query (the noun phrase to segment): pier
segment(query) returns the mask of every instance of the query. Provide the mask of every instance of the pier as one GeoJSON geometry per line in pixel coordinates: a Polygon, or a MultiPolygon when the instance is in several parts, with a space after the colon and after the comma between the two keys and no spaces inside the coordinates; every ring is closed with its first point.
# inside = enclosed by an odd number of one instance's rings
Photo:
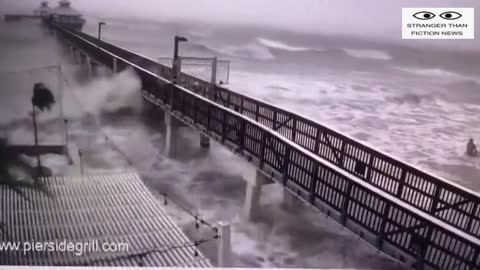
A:
{"type": "Polygon", "coordinates": [[[154,107],[158,119],[166,125],[166,138],[168,149],[173,149],[175,129],[179,125],[190,126],[199,133],[199,147],[208,148],[208,140],[215,140],[250,164],[254,169],[245,173],[244,180],[248,182],[244,210],[246,219],[255,219],[261,188],[267,185],[275,184],[284,186],[284,200],[301,199],[328,215],[382,251],[416,269],[480,269],[480,226],[479,209],[480,197],[474,192],[407,164],[310,119],[238,93],[163,65],[156,61],[88,35],[52,25],[77,57],[91,69],[92,65],[106,66],[114,72],[119,72],[128,68],[133,69],[141,80],[143,98],[154,107]]]}
{"type": "Polygon", "coordinates": [[[39,20],[43,17],[39,15],[31,15],[13,14],[8,14],[3,16],[6,23],[11,22],[20,21],[25,19],[30,20],[39,20]]]}

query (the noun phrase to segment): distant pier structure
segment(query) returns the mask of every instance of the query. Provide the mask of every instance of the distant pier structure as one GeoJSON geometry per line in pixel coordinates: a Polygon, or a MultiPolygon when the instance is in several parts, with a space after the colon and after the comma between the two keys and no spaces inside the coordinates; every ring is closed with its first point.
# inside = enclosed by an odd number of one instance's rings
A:
{"type": "Polygon", "coordinates": [[[4,15],[4,17],[5,22],[10,22],[19,21],[23,19],[38,19],[42,18],[40,16],[32,15],[13,14],[12,14],[8,14],[4,15]]]}
{"type": "Polygon", "coordinates": [[[53,9],[52,14],[52,21],[63,26],[74,30],[81,31],[82,28],[86,21],[85,20],[80,12],[71,7],[71,2],[68,0],[60,0],[58,6],[53,9]]]}
{"type": "Polygon", "coordinates": [[[34,10],[32,14],[6,14],[4,17],[5,22],[12,22],[19,21],[25,19],[44,19],[44,21],[51,21],[64,27],[75,30],[80,31],[85,23],[86,22],[81,13],[73,8],[72,8],[70,0],[60,0],[58,4],[54,9],[50,8],[47,1],[42,1],[40,6],[34,10]]]}
{"type": "Polygon", "coordinates": [[[52,9],[49,6],[47,1],[42,1],[40,7],[34,10],[34,16],[47,17],[52,13],[52,9]]]}
{"type": "Polygon", "coordinates": [[[40,6],[33,11],[33,14],[6,14],[4,17],[5,22],[10,22],[19,21],[23,19],[38,19],[45,18],[52,14],[52,10],[49,6],[47,1],[43,1],[40,6]]]}

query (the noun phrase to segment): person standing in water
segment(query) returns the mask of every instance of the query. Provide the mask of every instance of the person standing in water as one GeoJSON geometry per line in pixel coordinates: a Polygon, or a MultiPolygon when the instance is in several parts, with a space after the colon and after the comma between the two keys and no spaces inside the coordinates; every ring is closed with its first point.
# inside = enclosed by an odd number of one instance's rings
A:
{"type": "Polygon", "coordinates": [[[472,138],[471,137],[467,144],[466,149],[466,154],[469,156],[474,157],[478,155],[477,149],[475,144],[472,138]]]}

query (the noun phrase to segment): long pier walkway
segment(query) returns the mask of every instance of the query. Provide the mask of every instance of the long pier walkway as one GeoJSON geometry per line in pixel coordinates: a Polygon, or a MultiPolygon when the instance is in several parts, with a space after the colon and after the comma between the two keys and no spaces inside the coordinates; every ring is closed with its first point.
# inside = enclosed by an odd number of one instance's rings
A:
{"type": "Polygon", "coordinates": [[[65,39],[75,53],[81,53],[90,67],[95,63],[106,66],[116,72],[132,68],[141,80],[143,98],[159,108],[159,117],[163,117],[171,128],[167,130],[167,137],[172,135],[173,117],[199,131],[203,147],[208,145],[208,139],[216,140],[257,167],[257,173],[251,176],[253,185],[246,193],[251,207],[258,198],[259,188],[273,180],[282,184],[285,188],[327,214],[384,252],[418,269],[480,269],[480,196],[474,192],[441,178],[424,172],[340,133],[304,117],[183,73],[176,73],[169,67],[161,65],[156,61],[82,33],[70,31],[54,25],[59,35],[65,39]]]}

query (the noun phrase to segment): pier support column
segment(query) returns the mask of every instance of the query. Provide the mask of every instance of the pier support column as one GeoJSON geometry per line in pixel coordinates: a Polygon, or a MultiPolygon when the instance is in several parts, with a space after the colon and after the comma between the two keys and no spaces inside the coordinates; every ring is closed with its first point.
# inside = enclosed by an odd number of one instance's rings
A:
{"type": "Polygon", "coordinates": [[[75,47],[71,46],[71,50],[73,62],[74,64],[78,64],[82,62],[78,59],[78,54],[79,52],[75,47]]]}
{"type": "Polygon", "coordinates": [[[200,136],[200,146],[203,148],[209,148],[210,146],[210,138],[207,136],[201,133],[200,136]]]}
{"type": "MultiPolygon", "coordinates": [[[[174,128],[172,123],[173,121],[173,117],[170,112],[165,112],[164,118],[165,130],[165,152],[166,156],[170,157],[174,155],[174,145],[173,130],[174,128]]],[[[115,74],[115,70],[114,68],[114,72],[115,74]]],[[[115,64],[115,59],[114,62],[115,64]]]]}
{"type": "Polygon", "coordinates": [[[231,234],[231,225],[226,223],[220,222],[219,222],[217,227],[218,229],[218,235],[221,237],[218,239],[217,260],[217,267],[232,267],[232,257],[231,234]]]}
{"type": "Polygon", "coordinates": [[[173,116],[170,111],[165,111],[164,114],[165,136],[165,155],[172,158],[176,156],[179,151],[179,143],[180,137],[179,129],[183,124],[173,116]]]}
{"type": "Polygon", "coordinates": [[[92,62],[89,56],[87,54],[86,57],[86,62],[88,74],[88,78],[92,80],[93,74],[92,62]]]}
{"type": "Polygon", "coordinates": [[[82,52],[79,50],[77,50],[78,63],[81,65],[83,64],[82,52]]]}
{"type": "Polygon", "coordinates": [[[75,62],[74,56],[75,58],[75,50],[73,46],[71,45],[69,46],[70,52],[70,56],[71,54],[72,60],[73,58],[75,62]]]}
{"type": "Polygon", "coordinates": [[[118,69],[117,58],[113,58],[113,72],[115,75],[118,71],[118,69]]]}
{"type": "Polygon", "coordinates": [[[246,170],[243,176],[244,180],[247,182],[244,206],[244,211],[243,216],[246,220],[251,221],[256,221],[259,217],[259,212],[260,202],[262,187],[268,184],[275,183],[271,179],[262,172],[256,168],[251,170],[246,170]]]}
{"type": "Polygon", "coordinates": [[[67,143],[65,146],[66,154],[68,159],[69,165],[64,173],[70,176],[76,177],[76,178],[80,179],[83,175],[84,171],[81,156],[81,152],[77,145],[74,143],[67,143]]]}

